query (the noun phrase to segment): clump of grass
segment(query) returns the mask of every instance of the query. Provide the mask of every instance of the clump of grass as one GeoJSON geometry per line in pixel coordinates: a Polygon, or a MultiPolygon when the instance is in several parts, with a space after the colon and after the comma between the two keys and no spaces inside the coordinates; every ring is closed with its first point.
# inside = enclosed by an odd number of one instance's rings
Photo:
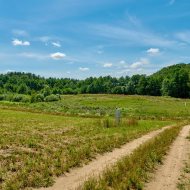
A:
{"type": "Polygon", "coordinates": [[[155,138],[146,143],[139,148],[130,156],[125,157],[112,167],[107,169],[103,174],[103,175],[98,178],[92,178],[85,182],[84,186],[79,189],[86,190],[99,190],[118,189],[122,190],[131,189],[139,189],[137,190],[143,189],[143,185],[145,181],[147,181],[149,177],[149,173],[153,171],[156,165],[162,163],[163,156],[165,155],[169,147],[179,133],[181,127],[172,127],[174,128],[168,129],[159,135],[155,138]]]}
{"type": "Polygon", "coordinates": [[[105,128],[121,127],[137,126],[139,125],[137,124],[139,124],[137,119],[133,118],[127,119],[123,119],[118,122],[115,120],[108,117],[106,118],[101,121],[101,125],[105,128]]]}
{"type": "Polygon", "coordinates": [[[129,118],[126,122],[128,127],[129,126],[137,126],[138,124],[138,120],[133,118],[132,118],[130,120],[129,118]]]}
{"type": "Polygon", "coordinates": [[[104,128],[109,128],[116,127],[116,123],[113,119],[107,118],[106,118],[102,120],[102,124],[104,128]]]}

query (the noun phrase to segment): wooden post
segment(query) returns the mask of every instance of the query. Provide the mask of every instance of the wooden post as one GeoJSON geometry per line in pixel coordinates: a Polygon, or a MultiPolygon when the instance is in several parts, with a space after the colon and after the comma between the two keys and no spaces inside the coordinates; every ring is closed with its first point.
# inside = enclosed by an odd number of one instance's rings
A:
{"type": "Polygon", "coordinates": [[[115,119],[116,125],[119,125],[121,121],[121,112],[119,108],[117,108],[115,112],[115,119]]]}

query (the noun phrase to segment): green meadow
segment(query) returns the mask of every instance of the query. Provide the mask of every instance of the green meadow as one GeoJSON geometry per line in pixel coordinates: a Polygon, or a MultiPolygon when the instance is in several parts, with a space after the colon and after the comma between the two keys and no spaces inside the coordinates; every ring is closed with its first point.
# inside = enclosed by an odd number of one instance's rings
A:
{"type": "Polygon", "coordinates": [[[184,119],[189,118],[190,112],[190,99],[181,99],[166,97],[139,96],[114,95],[63,95],[60,101],[54,102],[25,103],[0,102],[0,108],[10,108],[18,110],[38,112],[43,112],[56,114],[81,116],[90,117],[113,116],[116,108],[120,108],[123,116],[128,117],[138,117],[140,116],[146,118],[166,118],[179,119],[183,118],[184,119]]]}
{"type": "Polygon", "coordinates": [[[122,145],[149,132],[160,128],[167,125],[172,125],[177,123],[182,120],[188,120],[189,108],[190,100],[161,97],[108,95],[74,95],[72,96],[63,96],[59,102],[25,103],[1,102],[0,105],[0,189],[24,189],[34,187],[45,187],[53,185],[56,176],[60,176],[74,167],[82,166],[95,158],[97,154],[102,154],[122,145]],[[115,124],[114,115],[116,108],[120,108],[122,115],[122,122],[118,125],[115,124]]]}

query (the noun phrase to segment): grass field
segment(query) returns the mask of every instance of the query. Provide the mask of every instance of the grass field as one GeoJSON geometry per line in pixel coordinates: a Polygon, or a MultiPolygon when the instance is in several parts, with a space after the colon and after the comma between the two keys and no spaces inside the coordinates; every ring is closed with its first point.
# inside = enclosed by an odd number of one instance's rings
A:
{"type": "Polygon", "coordinates": [[[12,107],[12,109],[28,110],[32,111],[41,112],[41,111],[67,115],[79,115],[88,117],[89,116],[93,117],[96,116],[103,116],[108,115],[113,116],[116,108],[121,108],[123,115],[131,117],[155,118],[179,118],[177,119],[186,118],[190,118],[190,100],[186,99],[180,99],[165,97],[136,96],[112,95],[66,95],[62,96],[62,100],[57,102],[45,102],[28,104],[24,103],[0,102],[0,108],[8,108],[12,107]]]}
{"type": "Polygon", "coordinates": [[[98,178],[92,178],[85,182],[85,184],[79,189],[84,190],[119,190],[134,189],[139,190],[144,189],[144,184],[150,177],[150,172],[153,172],[155,170],[155,166],[161,163],[165,154],[166,154],[171,144],[175,139],[178,135],[181,127],[179,126],[168,129],[160,134],[155,138],[145,143],[135,150],[132,155],[123,158],[119,161],[113,166],[104,171],[104,173],[98,178]]]}
{"type": "Polygon", "coordinates": [[[70,117],[41,114],[0,109],[0,189],[23,189],[27,187],[36,187],[53,185],[53,176],[58,176],[73,167],[78,166],[89,161],[91,159],[98,153],[102,153],[108,151],[144,134],[150,131],[172,123],[171,121],[142,120],[138,121],[138,125],[130,126],[123,125],[119,127],[104,128],[99,118],[90,118],[70,117]]]}
{"type": "Polygon", "coordinates": [[[55,176],[60,176],[71,168],[87,163],[97,155],[111,150],[122,145],[131,140],[141,136],[150,131],[158,129],[164,126],[176,123],[173,119],[180,119],[185,120],[189,119],[190,109],[190,101],[186,100],[160,97],[104,95],[77,95],[75,96],[63,96],[61,101],[49,103],[44,102],[31,104],[7,102],[0,102],[0,189],[23,189],[27,187],[33,187],[52,186],[55,176]],[[122,124],[116,128],[113,117],[116,108],[121,108],[122,116],[122,124]],[[110,124],[105,126],[108,119],[110,124]]]}

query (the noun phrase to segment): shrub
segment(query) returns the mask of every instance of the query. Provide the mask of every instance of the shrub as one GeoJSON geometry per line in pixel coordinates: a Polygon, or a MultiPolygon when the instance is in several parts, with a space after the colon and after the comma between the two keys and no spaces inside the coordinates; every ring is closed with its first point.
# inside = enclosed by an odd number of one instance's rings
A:
{"type": "Polygon", "coordinates": [[[23,96],[22,100],[20,101],[26,103],[31,101],[31,98],[28,96],[23,96]]]}
{"type": "Polygon", "coordinates": [[[6,100],[6,95],[4,94],[0,94],[0,101],[6,100]]]}
{"type": "Polygon", "coordinates": [[[15,95],[13,96],[11,101],[16,102],[21,102],[23,97],[21,96],[23,95],[15,95]]]}
{"type": "Polygon", "coordinates": [[[6,101],[13,101],[14,94],[7,94],[6,97],[6,101]]]}
{"type": "Polygon", "coordinates": [[[18,102],[30,102],[30,98],[29,97],[25,95],[21,95],[17,94],[18,95],[13,95],[11,98],[11,95],[9,99],[11,100],[9,101],[18,102]]]}
{"type": "Polygon", "coordinates": [[[51,94],[51,95],[45,97],[45,101],[48,102],[59,101],[60,100],[60,96],[58,95],[51,94]]]}
{"type": "Polygon", "coordinates": [[[38,102],[43,102],[44,100],[44,95],[42,94],[33,94],[31,97],[31,103],[38,102]]]}

